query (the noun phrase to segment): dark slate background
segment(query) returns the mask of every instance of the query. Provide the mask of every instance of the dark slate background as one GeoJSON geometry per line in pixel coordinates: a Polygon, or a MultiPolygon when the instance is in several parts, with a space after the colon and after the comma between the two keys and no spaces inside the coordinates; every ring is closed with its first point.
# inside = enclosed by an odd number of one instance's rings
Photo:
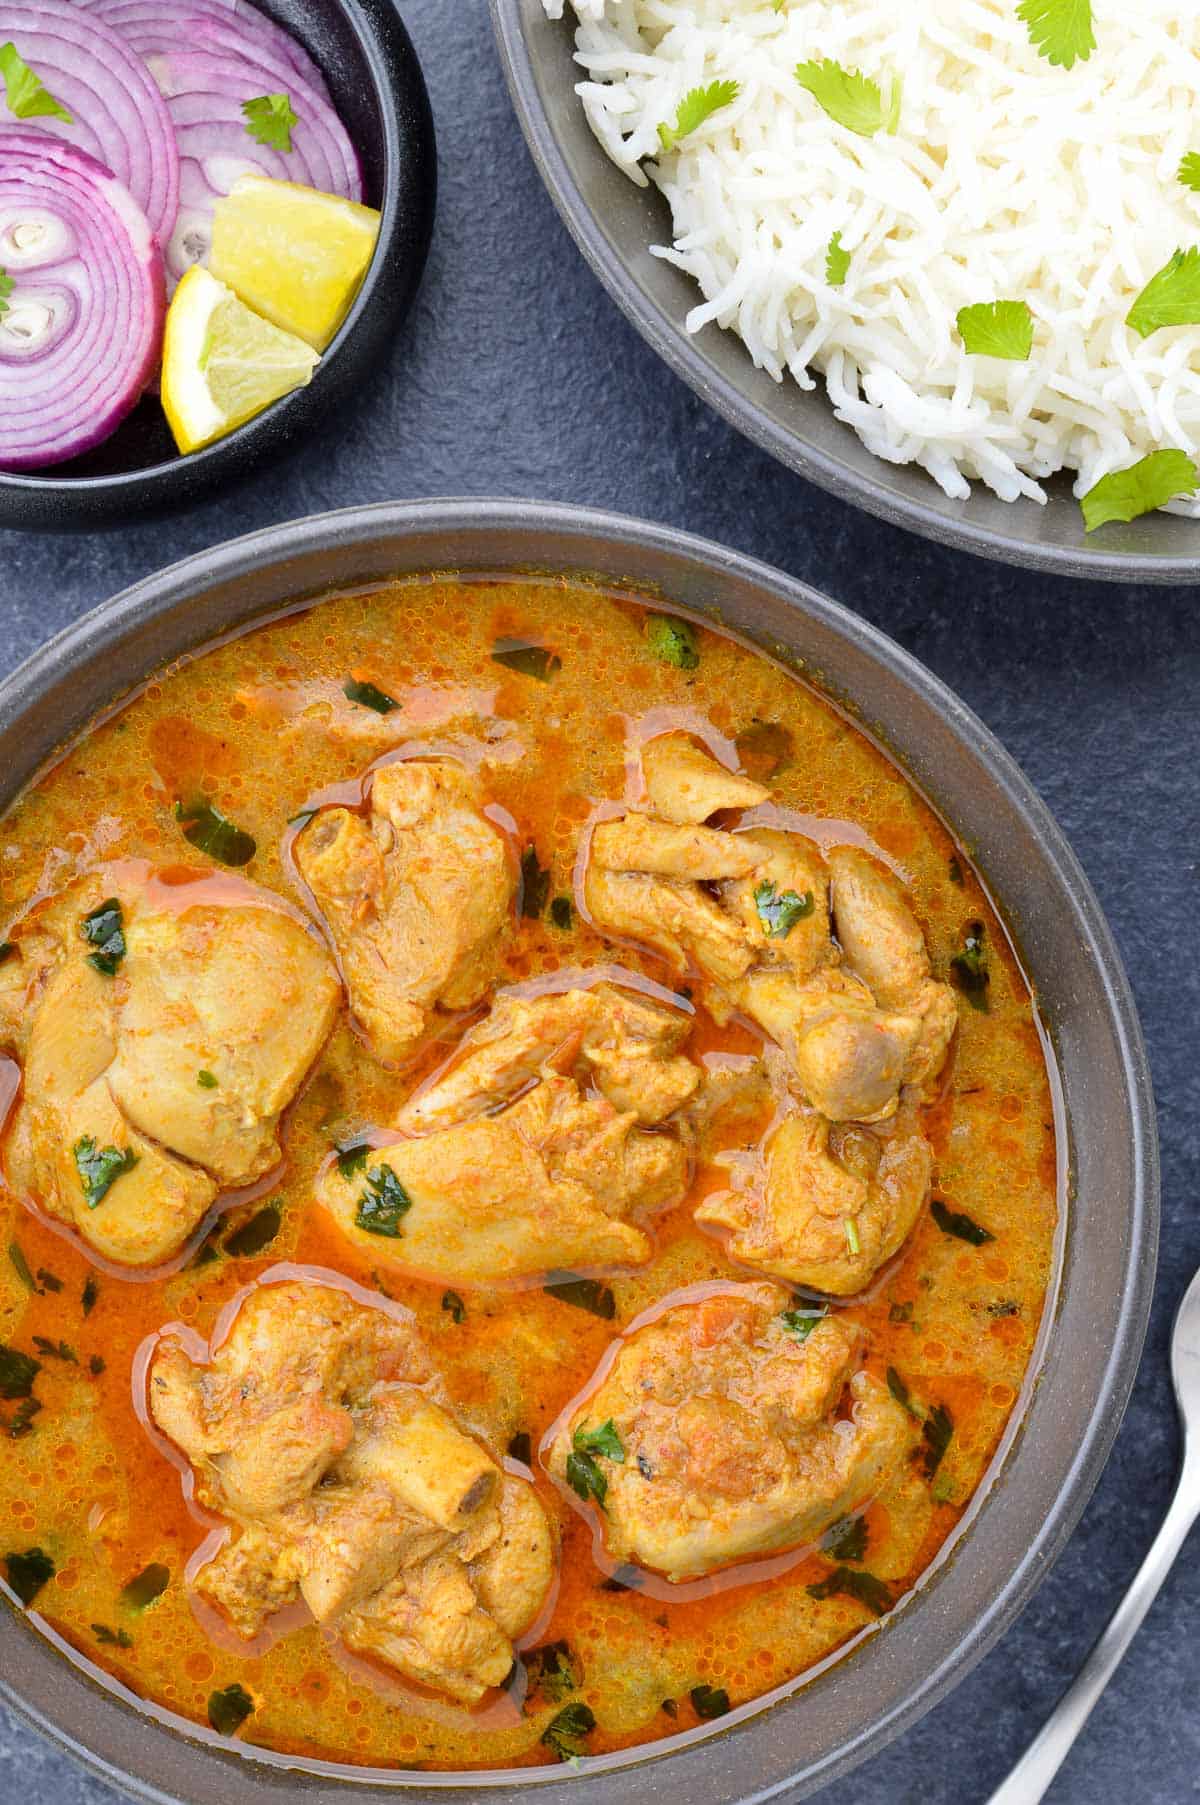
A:
{"type": "MultiPolygon", "coordinates": [[[[881,1756],[820,1796],[827,1805],[977,1805],[1003,1777],[1074,1674],[1141,1560],[1168,1502],[1179,1451],[1166,1358],[1171,1315],[1200,1257],[1200,1128],[1197,819],[1200,790],[1200,599],[1193,590],[1122,590],[1012,571],[940,549],[866,518],[781,469],[730,430],[654,359],[588,272],[537,180],[509,105],[482,0],[400,0],[430,85],[441,145],[441,213],[422,298],[375,384],[305,453],[185,515],[77,539],[0,534],[0,584],[6,630],[0,661],[12,666],[55,629],[165,562],[269,523],[355,502],[461,493],[546,498],[618,509],[710,535],[803,577],[876,622],[954,687],[1011,749],[1066,828],[1114,925],[1139,1001],[1154,1068],[1163,1147],[1164,1233],[1154,1320],[1131,1408],[1103,1480],[1070,1547],[1013,1630],[951,1697],[881,1756]]],[[[1157,1805],[1200,1797],[1200,1712],[1197,1708],[1200,1584],[1193,1540],[1050,1796],[1059,1805],[1126,1799],[1157,1805]]],[[[0,1799],[31,1805],[110,1805],[118,1796],[0,1710],[0,1799]]]]}

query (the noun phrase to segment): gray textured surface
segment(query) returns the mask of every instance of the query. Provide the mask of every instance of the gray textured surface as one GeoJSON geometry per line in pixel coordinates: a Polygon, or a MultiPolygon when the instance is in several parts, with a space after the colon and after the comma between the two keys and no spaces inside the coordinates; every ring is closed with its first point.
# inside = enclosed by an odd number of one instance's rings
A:
{"type": "MultiPolygon", "coordinates": [[[[0,659],[11,665],[65,621],[172,558],[276,520],[356,501],[455,493],[534,495],[618,508],[706,533],[785,567],[872,618],[953,685],[1005,741],[1060,817],[1108,910],[1133,978],[1150,1044],[1164,1141],[1164,1237],[1155,1318],[1133,1403],[1105,1477],[1068,1551],[1014,1630],[943,1705],[874,1762],[820,1796],[834,1805],[977,1805],[1030,1738],[1076,1669],[1147,1546],[1167,1501],[1178,1451],[1165,1357],[1170,1315],[1200,1257],[1200,1079],[1197,1062],[1200,762],[1200,607],[1193,591],[1120,591],[1014,573],[925,545],[829,500],[739,440],[651,357],[586,271],[537,183],[507,102],[481,0],[407,0],[401,7],[425,64],[441,138],[442,207],[429,270],[416,314],[369,395],[304,456],[191,513],[88,539],[49,540],[7,533],[0,541],[6,635],[0,659]]],[[[1200,1798],[1200,1714],[1195,1706],[1200,1584],[1195,1538],[1050,1797],[1059,1805],[1128,1798],[1155,1805],[1200,1798]]],[[[109,1805],[117,1796],[0,1711],[0,1801],[36,1805],[109,1805]]]]}

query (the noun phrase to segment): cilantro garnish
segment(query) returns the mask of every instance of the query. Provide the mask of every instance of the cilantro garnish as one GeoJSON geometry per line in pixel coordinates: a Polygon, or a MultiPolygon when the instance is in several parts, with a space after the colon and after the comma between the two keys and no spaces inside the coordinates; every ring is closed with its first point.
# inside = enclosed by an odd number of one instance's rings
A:
{"type": "Polygon", "coordinates": [[[648,648],[654,658],[688,672],[699,667],[700,655],[696,632],[689,622],[682,619],[660,615],[649,615],[645,623],[644,632],[648,648]]]}
{"type": "Polygon", "coordinates": [[[888,1586],[872,1574],[839,1565],[826,1578],[807,1587],[808,1595],[821,1601],[840,1594],[850,1596],[877,1616],[881,1616],[893,1606],[894,1598],[888,1586]]]}
{"type": "Polygon", "coordinates": [[[850,253],[842,247],[840,231],[834,231],[827,248],[825,271],[827,283],[833,287],[843,287],[850,264],[850,253]]]}
{"type": "Polygon", "coordinates": [[[367,1232],[389,1238],[401,1238],[400,1220],[412,1208],[412,1199],[392,1168],[384,1163],[366,1173],[366,1189],[361,1195],[355,1217],[356,1225],[367,1232]]]}
{"type": "Polygon", "coordinates": [[[859,135],[869,137],[884,129],[893,133],[898,123],[900,100],[900,83],[894,79],[890,101],[885,105],[880,86],[857,70],[845,68],[832,59],[800,63],[795,70],[795,78],[813,97],[830,118],[859,135]]]}
{"type": "Polygon", "coordinates": [[[1182,159],[1177,173],[1179,181],[1186,187],[1195,192],[1200,192],[1200,152],[1188,152],[1182,159]]]}
{"type": "Polygon", "coordinates": [[[1177,250],[1165,266],[1154,275],[1136,299],[1127,316],[1127,324],[1144,339],[1163,327],[1200,323],[1200,248],[1194,246],[1186,250],[1177,250]]]}
{"type": "Polygon", "coordinates": [[[1022,0],[1016,10],[1019,18],[1026,24],[1033,47],[1052,64],[1070,70],[1077,60],[1086,61],[1096,47],[1093,25],[1091,0],[1022,0]]]}
{"type": "Polygon", "coordinates": [[[72,1151],[87,1207],[92,1210],[99,1206],[118,1179],[137,1165],[138,1157],[129,1148],[121,1149],[111,1146],[99,1149],[93,1137],[81,1136],[74,1145],[72,1151]]]}
{"type": "Polygon", "coordinates": [[[522,883],[521,898],[521,913],[524,918],[536,919],[542,915],[548,898],[551,874],[549,870],[541,866],[536,847],[531,843],[521,855],[520,870],[522,883]]]}
{"type": "Polygon", "coordinates": [[[725,1714],[730,1710],[730,1703],[728,1692],[723,1688],[715,1688],[705,1684],[700,1684],[690,1689],[690,1699],[698,1717],[704,1720],[710,1720],[725,1714]]]}
{"type": "Polygon", "coordinates": [[[812,1309],[798,1308],[781,1312],[781,1318],[785,1331],[798,1342],[804,1342],[827,1314],[826,1308],[812,1309]]]}
{"type": "Polygon", "coordinates": [[[57,1572],[55,1561],[41,1547],[34,1547],[22,1552],[13,1552],[4,1556],[4,1565],[8,1582],[23,1605],[28,1607],[41,1589],[57,1572]]]}
{"type": "Polygon", "coordinates": [[[578,1452],[601,1455],[619,1464],[624,1464],[626,1453],[619,1434],[611,1417],[594,1431],[580,1427],[574,1431],[572,1439],[573,1448],[578,1452]]]}
{"type": "Polygon", "coordinates": [[[170,1583],[170,1570],[165,1564],[156,1562],[148,1565],[122,1587],[118,1600],[123,1608],[138,1611],[144,1611],[161,1597],[170,1583]]]}
{"type": "Polygon", "coordinates": [[[809,890],[801,896],[793,890],[778,892],[775,883],[765,879],[754,889],[754,900],[758,916],[764,932],[768,938],[786,938],[798,921],[812,914],[814,907],[814,898],[809,890]]]}
{"type": "Polygon", "coordinates": [[[572,1701],[556,1714],[541,1733],[540,1741],[549,1748],[563,1761],[569,1761],[585,1753],[584,1739],[595,1727],[595,1717],[590,1708],[580,1701],[572,1701]]]}
{"type": "Polygon", "coordinates": [[[95,949],[88,957],[88,963],[103,975],[111,976],[115,974],[127,951],[123,928],[123,915],[120,900],[111,897],[86,915],[80,923],[80,932],[85,941],[95,949]]]}
{"type": "Polygon", "coordinates": [[[573,1449],[566,1457],[565,1471],[568,1484],[585,1503],[592,1497],[603,1508],[607,1494],[607,1479],[591,1454],[573,1449]]]}
{"type": "Polygon", "coordinates": [[[400,703],[373,683],[352,678],[343,685],[343,693],[349,701],[385,716],[398,708],[400,703]]]}
{"type": "Polygon", "coordinates": [[[242,111],[246,121],[245,130],[253,140],[284,154],[292,152],[292,129],[300,122],[286,93],[278,93],[255,97],[243,103],[242,111]]]}
{"type": "Polygon", "coordinates": [[[255,1708],[253,1699],[240,1684],[236,1682],[226,1687],[215,1691],[210,1695],[207,1708],[209,1721],[214,1730],[223,1735],[232,1736],[255,1708]]]}
{"type": "Polygon", "coordinates": [[[1089,533],[1110,521],[1127,522],[1161,507],[1176,496],[1194,494],[1200,482],[1200,473],[1188,454],[1176,449],[1162,449],[1150,453],[1126,470],[1112,472],[1102,478],[1080,499],[1086,529],[1089,533]]]}
{"type": "Polygon", "coordinates": [[[11,41],[0,46],[0,73],[4,79],[8,106],[13,115],[20,119],[40,117],[55,117],[73,124],[73,115],[46,88],[35,72],[24,61],[11,41]]]}
{"type": "Polygon", "coordinates": [[[221,863],[232,868],[244,867],[254,858],[257,848],[255,839],[246,831],[238,827],[216,807],[202,797],[187,805],[176,802],[175,815],[185,839],[196,848],[221,863]]]}
{"type": "Polygon", "coordinates": [[[4,268],[0,265],[0,318],[8,311],[8,298],[13,292],[15,283],[4,268]]]}
{"type": "Polygon", "coordinates": [[[934,1198],[931,1202],[931,1213],[936,1224],[944,1234],[964,1241],[973,1246],[980,1246],[995,1240],[996,1236],[965,1213],[951,1210],[943,1200],[934,1198]]]}
{"type": "Polygon", "coordinates": [[[1033,316],[1026,302],[1019,300],[997,300],[966,306],[957,312],[957,328],[966,351],[973,355],[985,355],[1012,361],[1026,361],[1031,354],[1034,328],[1033,316]]]}
{"type": "Polygon", "coordinates": [[[662,149],[669,152],[682,139],[694,131],[717,111],[732,103],[740,93],[739,84],[733,80],[717,80],[706,86],[699,86],[686,93],[678,106],[674,124],[659,124],[658,133],[662,149]]]}
{"type": "Polygon", "coordinates": [[[864,1517],[845,1517],[835,1522],[822,1538],[822,1546],[840,1563],[848,1561],[860,1562],[864,1558],[868,1543],[868,1531],[864,1517]]]}
{"type": "Polygon", "coordinates": [[[962,950],[949,959],[950,980],[966,997],[971,1006],[980,1012],[987,1013],[989,1009],[990,972],[984,949],[985,923],[976,919],[967,923],[964,929],[962,950]]]}

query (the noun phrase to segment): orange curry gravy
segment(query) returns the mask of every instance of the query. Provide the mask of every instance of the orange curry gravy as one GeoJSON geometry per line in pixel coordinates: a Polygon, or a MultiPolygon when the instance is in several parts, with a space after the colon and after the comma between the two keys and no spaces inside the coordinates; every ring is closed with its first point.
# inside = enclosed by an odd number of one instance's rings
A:
{"type": "MultiPolygon", "coordinates": [[[[31,1606],[81,1655],[157,1706],[204,1724],[213,1691],[240,1682],[255,1703],[241,1739],[287,1754],[384,1767],[525,1766],[557,1759],[539,1734],[566,1697],[593,1710],[592,1755],[691,1730],[699,1720],[692,1689],[709,1687],[735,1707],[801,1676],[876,1619],[854,1592],[811,1595],[839,1563],[830,1551],[803,1551],[682,1587],[598,1562],[590,1522],[538,1467],[538,1444],[623,1326],[682,1287],[750,1279],[690,1217],[702,1191],[728,1182],[720,1168],[700,1169],[688,1200],[655,1226],[656,1256],[643,1270],[603,1275],[616,1305],[611,1321],[541,1290],[457,1287],[461,1312],[440,1286],[396,1276],[354,1250],[310,1203],[314,1175],[343,1124],[375,1121],[450,1050],[445,1041],[401,1081],[371,1059],[344,1018],[286,1123],[286,1166],[265,1195],[229,1204],[179,1270],[142,1281],[97,1269],[73,1239],[0,1194],[0,1341],[41,1360],[25,1434],[13,1400],[0,1405],[0,1557],[41,1548],[55,1565],[31,1606]],[[206,1338],[229,1299],[280,1262],[329,1269],[411,1308],[461,1419],[499,1456],[531,1446],[539,1492],[561,1531],[561,1576],[552,1609],[525,1643],[566,1642],[579,1687],[552,1704],[511,1689],[472,1713],[347,1660],[310,1624],[251,1651],[193,1613],[184,1572],[208,1529],[187,1507],[179,1471],[146,1432],[134,1403],[133,1363],[144,1338],[173,1321],[206,1338]],[[169,1575],[160,1597],[139,1608],[122,1589],[154,1563],[169,1575]],[[256,1253],[235,1236],[261,1213],[275,1205],[280,1227],[256,1253]]],[[[0,897],[5,921],[101,859],[196,865],[174,814],[176,801],[205,796],[258,843],[245,875],[304,906],[287,855],[290,818],[404,746],[489,753],[488,782],[499,812],[550,875],[543,915],[520,919],[505,958],[505,983],[608,960],[663,981],[656,958],[607,944],[567,911],[580,833],[600,803],[624,794],[627,748],[646,719],[742,739],[746,767],[832,839],[865,839],[903,873],[942,977],[972,920],[985,923],[987,1009],[960,997],[961,1025],[942,1100],[930,1114],[937,1197],[995,1237],[977,1246],[944,1230],[929,1214],[865,1299],[838,1306],[871,1331],[870,1365],[896,1376],[917,1415],[953,1429],[931,1478],[928,1438],[866,1517],[866,1547],[840,1562],[903,1596],[955,1529],[1013,1413],[1037,1335],[1054,1263],[1057,1199],[1053,1097],[1031,995],[967,860],[897,768],[832,705],[779,666],[716,631],[698,628],[699,667],[685,671],[654,657],[639,604],[563,582],[435,579],[373,589],[292,613],[179,664],[78,741],[0,823],[0,897]],[[504,639],[544,643],[562,663],[542,681],[491,656],[504,639]],[[382,716],[343,695],[348,678],[374,684],[401,705],[382,716]]],[[[699,1010],[693,1052],[755,1050],[746,1028],[719,1029],[699,1010]]]]}

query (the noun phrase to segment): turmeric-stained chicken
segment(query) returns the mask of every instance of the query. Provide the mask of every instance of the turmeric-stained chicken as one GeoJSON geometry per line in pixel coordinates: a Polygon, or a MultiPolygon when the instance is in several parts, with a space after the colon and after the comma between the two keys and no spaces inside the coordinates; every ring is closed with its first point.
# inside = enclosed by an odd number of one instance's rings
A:
{"type": "Polygon", "coordinates": [[[7,1181],[111,1260],[134,1267],[159,1264],[183,1247],[221,1191],[250,1184],[280,1161],[279,1122],[331,1030],[341,995],[336,971],[321,940],[280,899],[230,874],[172,868],[160,874],[139,861],[99,869],[33,909],[10,933],[14,951],[0,967],[0,1032],[23,1065],[22,1095],[4,1152],[7,1181]]]}
{"type": "Polygon", "coordinates": [[[406,1058],[435,1025],[439,1011],[459,1011],[477,1005],[494,980],[497,952],[511,917],[517,877],[503,837],[484,815],[482,789],[475,775],[454,760],[430,758],[385,764],[374,773],[365,814],[341,806],[320,809],[293,843],[296,864],[326,920],[337,947],[353,1010],[378,1056],[394,1062],[406,1058]]]}
{"type": "Polygon", "coordinates": [[[601,930],[653,946],[681,973],[695,968],[703,978],[705,1002],[719,1022],[739,1010],[754,1019],[785,1052],[795,1092],[830,1121],[879,1122],[895,1114],[903,1086],[929,1084],[941,1070],[957,1018],[952,990],[933,979],[923,937],[899,883],[863,851],[850,847],[833,848],[826,860],[803,836],[760,827],[736,833],[706,824],[714,814],[767,802],[768,790],[727,770],[681,733],[650,741],[642,753],[646,797],[621,819],[599,823],[593,834],[585,891],[589,912],[601,930]]]}
{"type": "Polygon", "coordinates": [[[554,1551],[550,1525],[530,1483],[506,1473],[478,1442],[461,1430],[439,1397],[428,1359],[407,1318],[363,1305],[334,1287],[287,1280],[252,1291],[210,1364],[198,1366],[175,1340],[161,1341],[149,1369],[148,1394],[153,1421],[193,1464],[199,1502],[230,1520],[235,1535],[195,1577],[196,1591],[249,1639],[283,1606],[302,1600],[319,1624],[334,1626],[347,1646],[455,1699],[472,1704],[506,1679],[514,1661],[513,1643],[540,1613],[553,1577],[554,1551]]]}
{"type": "Polygon", "coordinates": [[[697,1222],[733,1230],[726,1248],[731,1255],[773,1275],[838,1296],[854,1295],[899,1249],[915,1225],[929,1194],[933,1152],[907,1101],[893,1119],[875,1130],[834,1124],[810,1109],[786,1117],[771,1137],[758,1173],[741,1189],[707,1195],[695,1212],[697,1222]]]}
{"type": "Polygon", "coordinates": [[[642,1263],[652,1254],[646,1220],[683,1197],[687,1180],[686,1150],[669,1120],[696,1092],[701,1073],[679,1050],[690,1028],[688,1014],[604,983],[534,996],[502,994],[486,1019],[466,1036],[452,1066],[399,1112],[399,1137],[343,1151],[320,1180],[319,1198],[349,1238],[417,1272],[471,1284],[529,1276],[557,1268],[642,1263]]]}
{"type": "Polygon", "coordinates": [[[834,1521],[861,1510],[884,1488],[908,1448],[907,1415],[882,1383],[861,1367],[861,1332],[830,1315],[816,1321],[779,1287],[755,1283],[670,1307],[657,1319],[625,1336],[601,1384],[568,1414],[548,1453],[549,1469],[580,1496],[598,1502],[605,1546],[613,1561],[639,1563],[680,1582],[757,1555],[815,1542],[834,1521]]]}

